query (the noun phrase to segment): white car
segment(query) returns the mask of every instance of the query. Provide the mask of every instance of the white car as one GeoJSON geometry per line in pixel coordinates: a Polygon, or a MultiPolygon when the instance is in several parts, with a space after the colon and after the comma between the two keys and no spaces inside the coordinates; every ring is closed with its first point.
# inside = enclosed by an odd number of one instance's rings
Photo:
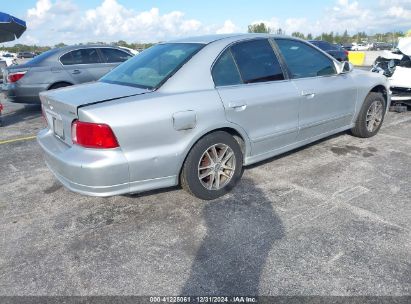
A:
{"type": "Polygon", "coordinates": [[[360,44],[354,43],[353,42],[352,51],[366,51],[370,49],[370,45],[361,43],[360,44]]]}
{"type": "Polygon", "coordinates": [[[409,37],[400,39],[398,46],[398,50],[393,52],[385,51],[383,56],[378,57],[375,62],[372,71],[385,75],[389,79],[390,87],[392,94],[392,101],[399,103],[403,103],[411,105],[411,37],[409,37]]]}
{"type": "Polygon", "coordinates": [[[122,46],[119,46],[119,48],[126,50],[132,54],[133,55],[138,55],[140,52],[134,49],[122,46]]]}
{"type": "Polygon", "coordinates": [[[6,62],[6,65],[9,66],[14,65],[12,64],[17,64],[16,58],[13,54],[9,53],[3,53],[1,54],[0,55],[0,61],[2,61],[6,62]]]}

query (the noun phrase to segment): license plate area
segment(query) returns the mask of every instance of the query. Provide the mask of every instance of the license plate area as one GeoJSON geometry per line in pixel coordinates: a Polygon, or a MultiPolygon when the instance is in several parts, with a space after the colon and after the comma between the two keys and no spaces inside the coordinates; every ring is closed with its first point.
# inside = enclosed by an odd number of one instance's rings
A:
{"type": "Polygon", "coordinates": [[[63,123],[62,119],[58,118],[59,117],[52,116],[53,131],[55,135],[63,140],[64,140],[64,130],[63,123]]]}

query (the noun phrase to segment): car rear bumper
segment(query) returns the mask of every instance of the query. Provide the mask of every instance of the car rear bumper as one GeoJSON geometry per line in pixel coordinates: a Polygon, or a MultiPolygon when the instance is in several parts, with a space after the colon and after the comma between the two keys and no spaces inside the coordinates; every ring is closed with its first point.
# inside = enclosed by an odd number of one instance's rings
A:
{"type": "Polygon", "coordinates": [[[3,83],[1,86],[1,90],[5,97],[7,101],[15,103],[38,104],[40,104],[39,93],[42,91],[48,90],[47,89],[48,84],[42,84],[30,85],[15,83],[3,83]]]}
{"type": "Polygon", "coordinates": [[[130,192],[129,183],[129,170],[127,161],[120,149],[101,150],[95,149],[86,149],[75,145],[70,146],[58,139],[50,129],[43,129],[37,136],[37,140],[43,151],[46,164],[59,181],[70,190],[86,195],[99,196],[111,196],[130,192]]]}
{"type": "Polygon", "coordinates": [[[58,139],[50,129],[43,129],[37,136],[37,140],[44,153],[44,158],[48,167],[59,181],[67,188],[71,191],[86,195],[105,197],[129,193],[133,193],[174,186],[178,184],[178,176],[176,175],[129,182],[129,167],[128,162],[121,149],[111,149],[107,150],[91,149],[86,149],[75,145],[70,146],[58,139]]]}

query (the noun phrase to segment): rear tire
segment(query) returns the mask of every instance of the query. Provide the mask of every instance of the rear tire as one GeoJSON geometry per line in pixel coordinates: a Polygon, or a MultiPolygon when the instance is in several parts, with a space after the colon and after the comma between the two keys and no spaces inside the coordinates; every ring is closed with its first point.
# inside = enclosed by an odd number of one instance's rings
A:
{"type": "Polygon", "coordinates": [[[357,137],[364,138],[368,138],[373,136],[377,134],[382,125],[384,119],[386,107],[386,101],[382,93],[370,92],[367,96],[358,115],[357,119],[355,123],[355,127],[351,129],[352,134],[357,137]]]}
{"type": "Polygon", "coordinates": [[[205,136],[196,143],[189,153],[183,166],[180,179],[182,187],[192,195],[204,200],[211,200],[222,196],[229,192],[237,183],[240,180],[243,170],[242,166],[243,162],[243,156],[239,143],[229,134],[222,131],[218,131],[205,136]]]}

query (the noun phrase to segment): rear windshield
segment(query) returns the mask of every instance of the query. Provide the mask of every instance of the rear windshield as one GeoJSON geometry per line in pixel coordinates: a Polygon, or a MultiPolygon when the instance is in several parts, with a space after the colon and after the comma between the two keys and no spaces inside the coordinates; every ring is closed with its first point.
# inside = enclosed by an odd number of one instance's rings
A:
{"type": "Polygon", "coordinates": [[[117,67],[100,79],[100,81],[104,82],[150,89],[158,88],[163,83],[197,52],[203,47],[203,44],[183,43],[171,43],[169,44],[162,44],[156,45],[144,51],[140,54],[135,56],[117,67]]]}
{"type": "Polygon", "coordinates": [[[52,49],[47,51],[46,51],[42,53],[41,54],[36,56],[32,59],[27,62],[27,64],[36,64],[41,62],[57,52],[59,50],[57,49],[52,49]]]}

